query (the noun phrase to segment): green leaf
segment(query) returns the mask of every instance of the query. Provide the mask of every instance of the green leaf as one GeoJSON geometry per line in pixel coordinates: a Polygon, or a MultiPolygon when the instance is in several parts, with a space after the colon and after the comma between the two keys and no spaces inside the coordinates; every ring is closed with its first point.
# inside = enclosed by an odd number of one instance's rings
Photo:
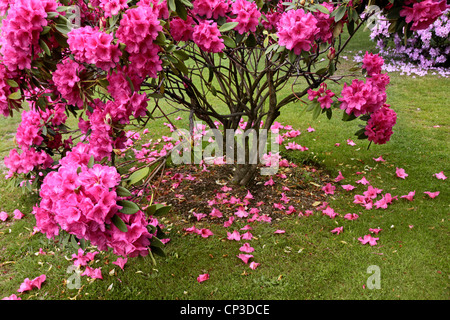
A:
{"type": "Polygon", "coordinates": [[[173,207],[169,206],[166,206],[162,204],[156,204],[149,206],[146,210],[146,211],[148,215],[159,216],[167,214],[171,209],[173,207]]]}
{"type": "Polygon", "coordinates": [[[117,186],[116,188],[116,192],[118,196],[123,197],[127,197],[132,196],[131,192],[127,189],[121,186],[117,186]]]}
{"type": "Polygon", "coordinates": [[[13,93],[8,96],[8,99],[15,100],[17,100],[21,98],[22,97],[21,94],[20,90],[17,91],[13,93]]]}
{"type": "Polygon", "coordinates": [[[251,32],[245,42],[245,44],[249,47],[255,47],[257,44],[257,42],[255,37],[251,32]]]}
{"type": "Polygon", "coordinates": [[[170,10],[175,12],[176,10],[176,5],[175,0],[168,0],[167,3],[168,3],[168,7],[170,10]]]}
{"type": "Polygon", "coordinates": [[[55,26],[56,30],[60,32],[62,34],[66,34],[70,32],[71,30],[68,26],[67,24],[56,24],[55,26]]]}
{"type": "Polygon", "coordinates": [[[158,247],[150,246],[151,250],[151,252],[157,255],[162,257],[166,257],[166,255],[163,249],[158,247]]]}
{"type": "Polygon", "coordinates": [[[15,80],[9,79],[5,81],[7,82],[6,83],[11,87],[15,88],[19,87],[18,83],[15,80]]]}
{"type": "Polygon", "coordinates": [[[147,167],[145,167],[131,174],[129,178],[128,179],[130,184],[132,185],[142,180],[147,176],[149,172],[149,168],[147,167]]]}
{"type": "Polygon", "coordinates": [[[343,119],[341,120],[346,121],[351,121],[357,118],[353,113],[349,114],[351,115],[347,114],[348,113],[344,111],[343,115],[343,119]]]}
{"type": "Polygon", "coordinates": [[[236,22],[230,22],[223,24],[219,29],[220,32],[225,32],[233,29],[240,23],[236,22]]]}
{"type": "Polygon", "coordinates": [[[122,206],[122,209],[119,210],[119,212],[130,215],[134,214],[140,210],[139,206],[133,202],[132,201],[124,200],[119,200],[118,202],[117,200],[117,205],[122,206]]]}
{"type": "Polygon", "coordinates": [[[159,239],[156,237],[152,237],[151,241],[151,245],[149,246],[154,247],[162,248],[164,247],[164,243],[159,239]]]}
{"type": "Polygon", "coordinates": [[[321,106],[319,105],[321,104],[317,104],[313,111],[313,112],[312,116],[313,120],[317,119],[320,114],[321,114],[322,110],[321,106]]]}
{"type": "Polygon", "coordinates": [[[335,22],[339,22],[345,15],[347,7],[343,5],[340,5],[338,9],[333,11],[332,14],[335,18],[335,22]]]}
{"type": "Polygon", "coordinates": [[[111,219],[111,220],[113,223],[119,230],[123,232],[127,232],[128,231],[127,226],[124,222],[118,215],[114,215],[111,219]]]}
{"type": "Polygon", "coordinates": [[[322,5],[318,4],[315,4],[313,7],[319,11],[321,12],[329,15],[330,13],[328,9],[322,5]]]}
{"type": "Polygon", "coordinates": [[[39,39],[39,44],[41,48],[45,53],[46,54],[49,56],[51,56],[51,52],[49,48],[45,42],[41,39],[40,41],[39,39]]]}
{"type": "Polygon", "coordinates": [[[187,20],[187,11],[185,7],[181,2],[177,1],[176,2],[176,13],[177,13],[179,17],[185,21],[187,20]]]}
{"type": "Polygon", "coordinates": [[[222,35],[221,37],[224,41],[225,46],[231,48],[236,48],[236,44],[234,40],[231,38],[225,35],[222,35]]]}
{"type": "Polygon", "coordinates": [[[93,154],[90,158],[90,159],[87,165],[88,168],[92,168],[94,165],[95,160],[93,154]]]}

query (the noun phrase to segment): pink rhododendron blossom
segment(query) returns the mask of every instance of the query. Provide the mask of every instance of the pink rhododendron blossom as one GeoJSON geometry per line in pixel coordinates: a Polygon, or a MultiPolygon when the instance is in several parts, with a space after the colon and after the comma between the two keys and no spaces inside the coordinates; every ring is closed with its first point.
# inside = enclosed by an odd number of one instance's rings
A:
{"type": "Polygon", "coordinates": [[[232,215],[227,221],[225,221],[223,226],[226,228],[230,227],[233,223],[235,219],[232,215]]]}
{"type": "Polygon", "coordinates": [[[234,28],[238,33],[243,34],[247,32],[255,32],[258,25],[261,14],[255,2],[244,0],[235,0],[231,6],[231,13],[237,17],[230,20],[233,22],[238,22],[238,25],[234,28]]]}
{"type": "Polygon", "coordinates": [[[210,275],[206,273],[207,274],[200,274],[197,278],[198,283],[200,283],[210,279],[210,275]]]}
{"type": "Polygon", "coordinates": [[[199,221],[208,215],[203,213],[198,213],[192,212],[192,214],[196,217],[197,221],[199,221]]]}
{"type": "Polygon", "coordinates": [[[217,19],[222,16],[224,16],[228,13],[229,9],[229,5],[228,0],[193,0],[193,7],[192,12],[200,16],[203,16],[207,19],[217,19]]]}
{"type": "Polygon", "coordinates": [[[366,53],[363,59],[363,61],[362,68],[366,70],[368,75],[371,76],[375,74],[380,74],[384,63],[384,59],[377,54],[370,53],[366,51],[366,53]]]}
{"type": "Polygon", "coordinates": [[[249,267],[253,270],[254,270],[261,264],[254,261],[252,261],[251,263],[250,261],[249,267]]]}
{"type": "Polygon", "coordinates": [[[440,191],[432,192],[426,191],[423,193],[427,194],[430,198],[434,198],[437,197],[440,193],[440,191]]]}
{"type": "Polygon", "coordinates": [[[70,59],[66,59],[59,63],[56,69],[53,73],[52,78],[58,91],[61,93],[62,98],[66,99],[69,104],[75,105],[82,109],[84,101],[81,96],[81,92],[78,84],[81,80],[80,75],[85,69],[83,66],[74,61],[70,59]]]}
{"type": "Polygon", "coordinates": [[[425,0],[419,2],[413,1],[409,1],[408,5],[409,4],[413,3],[412,7],[404,5],[400,12],[400,16],[405,17],[407,24],[412,22],[411,29],[412,31],[425,29],[437,20],[438,17],[441,16],[443,11],[448,7],[445,0],[425,0]]]}
{"type": "Polygon", "coordinates": [[[40,34],[45,26],[48,24],[47,17],[50,12],[56,13],[57,2],[54,0],[16,0],[10,4],[7,16],[2,22],[0,41],[0,54],[2,57],[2,63],[11,71],[22,70],[31,68],[31,61],[35,57],[31,55],[43,52],[39,44],[40,34]]]}
{"type": "Polygon", "coordinates": [[[76,60],[84,63],[93,64],[105,71],[115,67],[119,60],[122,54],[118,44],[113,44],[114,39],[113,35],[101,31],[96,28],[88,26],[81,28],[75,28],[67,34],[69,47],[73,54],[76,60]]]}
{"type": "Polygon", "coordinates": [[[283,234],[287,231],[279,229],[275,231],[274,230],[274,234],[283,234]]]}
{"type": "MultiPolygon", "coordinates": [[[[320,29],[317,35],[317,39],[321,40],[322,42],[331,43],[333,37],[333,33],[335,22],[334,18],[330,14],[336,9],[332,3],[324,2],[320,4],[325,7],[329,12],[329,14],[319,11],[315,12],[314,15],[317,20],[316,26],[320,29]]],[[[335,49],[332,46],[331,49],[335,49]]]]}
{"type": "Polygon", "coordinates": [[[386,193],[382,198],[374,203],[377,209],[382,208],[382,209],[386,209],[388,205],[392,203],[392,201],[397,199],[397,196],[393,197],[392,196],[390,193],[386,193]]]}
{"type": "Polygon", "coordinates": [[[406,195],[401,196],[401,198],[404,198],[410,201],[413,201],[414,199],[415,194],[415,190],[410,192],[406,195]]]}
{"type": "Polygon", "coordinates": [[[194,24],[194,20],[189,15],[186,20],[184,20],[180,18],[176,18],[170,21],[170,26],[171,34],[174,40],[177,41],[186,41],[193,40],[194,24]]]}
{"type": "Polygon", "coordinates": [[[320,31],[317,25],[317,20],[310,12],[306,13],[303,9],[299,9],[295,10],[291,10],[283,12],[277,26],[278,30],[277,35],[279,39],[278,45],[284,46],[289,50],[293,50],[296,55],[300,55],[302,51],[310,51],[313,45],[316,36],[320,31]]]}
{"type": "Polygon", "coordinates": [[[365,134],[368,138],[368,140],[373,142],[376,144],[384,144],[389,141],[391,136],[393,133],[392,129],[395,124],[397,119],[397,115],[395,111],[389,108],[389,105],[385,104],[384,103],[383,107],[371,114],[369,119],[365,128],[365,134]]]}
{"type": "Polygon", "coordinates": [[[313,89],[308,89],[308,99],[311,101],[317,99],[322,109],[327,109],[331,108],[331,104],[334,103],[332,99],[335,95],[331,90],[327,89],[327,85],[324,81],[320,86],[320,87],[317,91],[311,90],[313,89]]]}
{"type": "Polygon", "coordinates": [[[398,177],[402,179],[405,179],[408,175],[403,168],[398,168],[397,166],[396,171],[397,178],[398,177]]]}
{"type": "Polygon", "coordinates": [[[384,190],[376,188],[370,185],[369,185],[367,190],[364,192],[363,193],[364,196],[371,199],[375,199],[376,198],[378,194],[379,194],[384,190]]]}
{"type": "Polygon", "coordinates": [[[222,212],[219,212],[221,211],[215,208],[214,207],[209,215],[213,217],[220,218],[223,216],[222,212]]]}
{"type": "Polygon", "coordinates": [[[343,232],[343,226],[339,227],[338,227],[332,230],[331,229],[331,233],[341,234],[339,233],[343,232]]]}
{"type": "Polygon", "coordinates": [[[446,180],[447,178],[444,174],[442,170],[441,172],[433,174],[433,177],[434,175],[437,179],[446,180]]]}
{"type": "Polygon", "coordinates": [[[254,257],[253,255],[249,254],[241,254],[237,255],[238,258],[242,260],[245,264],[248,264],[249,260],[254,257]]]}
{"type": "Polygon", "coordinates": [[[309,132],[313,132],[316,130],[310,126],[307,128],[308,133],[309,132]]]}
{"type": "Polygon", "coordinates": [[[242,235],[241,239],[244,240],[251,240],[253,237],[252,232],[251,234],[248,230],[246,233],[242,234],[242,235]]]}
{"type": "Polygon", "coordinates": [[[150,8],[159,19],[163,19],[166,20],[169,18],[169,14],[168,5],[166,0],[140,0],[137,4],[138,6],[150,8]]]}
{"type": "Polygon", "coordinates": [[[217,53],[222,51],[225,47],[223,42],[224,40],[220,37],[221,35],[216,22],[211,20],[207,20],[201,22],[194,27],[193,40],[199,47],[202,51],[203,50],[207,52],[217,53]]]}
{"type": "Polygon", "coordinates": [[[372,237],[371,235],[365,235],[363,239],[363,237],[359,237],[358,239],[363,245],[369,243],[371,247],[372,246],[377,245],[377,240],[379,240],[379,238],[372,237]]]}
{"type": "Polygon", "coordinates": [[[100,2],[99,6],[105,13],[105,17],[110,17],[116,15],[122,10],[129,7],[128,6],[127,4],[128,0],[99,0],[100,2]]]}

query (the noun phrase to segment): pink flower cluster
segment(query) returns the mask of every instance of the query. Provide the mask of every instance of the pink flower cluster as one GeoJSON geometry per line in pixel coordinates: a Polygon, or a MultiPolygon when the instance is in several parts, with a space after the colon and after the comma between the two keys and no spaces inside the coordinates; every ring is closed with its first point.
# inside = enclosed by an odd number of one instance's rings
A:
{"type": "Polygon", "coordinates": [[[104,70],[108,70],[115,67],[119,60],[122,54],[119,48],[118,44],[113,44],[114,38],[112,34],[108,34],[90,26],[86,26],[86,27],[74,29],[67,34],[69,47],[76,60],[77,60],[83,63],[94,64],[99,68],[104,70]]]}
{"type": "Polygon", "coordinates": [[[128,0],[100,0],[100,4],[99,5],[101,9],[105,12],[105,17],[110,17],[118,14],[120,10],[122,10],[126,8],[128,8],[128,3],[127,5],[128,0]]]}
{"type": "Polygon", "coordinates": [[[61,94],[62,98],[66,99],[69,104],[74,105],[80,108],[84,107],[83,106],[83,101],[80,90],[78,84],[81,80],[80,76],[85,69],[83,65],[81,65],[74,61],[69,58],[67,58],[57,65],[57,69],[53,72],[52,79],[59,93],[61,94]]]}
{"type": "Polygon", "coordinates": [[[139,6],[145,6],[151,8],[152,10],[156,15],[159,19],[165,19],[165,20],[169,18],[169,14],[168,5],[166,0],[141,0],[136,4],[139,6]]]}
{"type": "Polygon", "coordinates": [[[389,108],[390,105],[384,104],[384,106],[375,112],[371,114],[370,118],[365,128],[365,135],[368,136],[368,140],[372,141],[376,144],[384,144],[388,142],[390,138],[393,133],[392,129],[395,124],[397,119],[397,115],[395,111],[389,108]]]}
{"type": "Polygon", "coordinates": [[[207,19],[217,19],[224,16],[228,13],[229,9],[229,5],[228,0],[223,1],[221,0],[193,0],[193,7],[192,12],[199,16],[203,16],[207,19]]]}
{"type": "Polygon", "coordinates": [[[299,55],[303,51],[310,51],[313,45],[315,38],[320,31],[317,25],[317,20],[310,12],[306,13],[303,9],[298,9],[296,10],[290,10],[283,13],[278,23],[278,29],[279,45],[284,46],[289,50],[293,50],[295,54],[299,55]]]}
{"type": "Polygon", "coordinates": [[[3,64],[0,64],[0,114],[3,114],[5,117],[9,116],[8,96],[12,93],[10,91],[11,87],[8,85],[7,81],[8,77],[8,73],[7,70],[3,64]]]}
{"type": "Polygon", "coordinates": [[[36,227],[49,238],[53,238],[59,234],[60,229],[74,235],[78,238],[88,240],[101,250],[105,250],[109,247],[113,249],[114,254],[130,257],[149,254],[147,247],[150,243],[151,234],[147,230],[148,223],[143,212],[139,211],[131,216],[119,212],[121,207],[116,203],[119,199],[114,188],[120,184],[120,176],[115,168],[96,164],[91,168],[87,166],[90,157],[85,145],[79,144],[61,160],[61,167],[56,171],[52,171],[45,177],[40,192],[41,200],[39,206],[32,209],[36,219],[36,227]],[[116,214],[127,224],[128,232],[122,232],[110,221],[116,214]]]}
{"type": "Polygon", "coordinates": [[[383,64],[384,64],[384,59],[377,54],[373,54],[366,51],[366,53],[363,59],[362,63],[362,68],[366,70],[369,77],[381,73],[383,64]]]}
{"type": "Polygon", "coordinates": [[[43,125],[41,122],[41,117],[38,111],[31,110],[29,111],[22,111],[22,120],[18,127],[16,135],[16,141],[19,146],[23,149],[27,149],[33,145],[38,146],[42,144],[43,138],[41,135],[41,129],[43,125]]]}
{"type": "Polygon", "coordinates": [[[174,40],[177,41],[187,41],[192,40],[192,36],[194,31],[193,25],[195,21],[189,15],[186,20],[184,20],[180,18],[176,18],[172,20],[171,19],[170,26],[171,34],[174,40]]]}
{"type": "Polygon", "coordinates": [[[407,23],[412,23],[411,30],[420,30],[428,28],[432,24],[436,21],[449,6],[447,5],[445,0],[426,0],[418,2],[416,0],[412,0],[408,3],[413,3],[412,7],[408,6],[404,6],[400,12],[400,16],[404,17],[407,23]]]}
{"type": "Polygon", "coordinates": [[[325,108],[329,109],[330,108],[332,103],[333,103],[332,97],[336,96],[335,95],[331,90],[327,89],[327,85],[324,81],[320,86],[320,88],[316,91],[315,91],[311,89],[308,90],[308,99],[312,102],[315,98],[318,101],[322,109],[326,109],[325,108]]]}
{"type": "Polygon", "coordinates": [[[151,7],[142,6],[127,10],[124,14],[116,33],[117,40],[126,45],[126,50],[130,55],[129,59],[131,67],[135,73],[142,77],[148,76],[153,78],[157,78],[157,72],[161,70],[161,61],[158,55],[160,48],[154,42],[162,28],[158,19],[158,16],[151,7]]]}
{"type": "Polygon", "coordinates": [[[367,78],[365,83],[363,80],[354,79],[350,85],[345,83],[341,94],[341,98],[337,99],[342,102],[340,108],[344,110],[348,115],[352,114],[357,117],[363,114],[372,113],[376,111],[382,107],[386,101],[386,87],[390,80],[388,74],[376,73],[376,71],[381,71],[380,63],[383,60],[377,55],[367,53],[365,54],[363,67],[367,68],[368,72],[371,77],[367,78]]]}
{"type": "Polygon", "coordinates": [[[324,2],[320,4],[329,10],[330,14],[325,13],[318,11],[313,14],[317,20],[317,26],[319,29],[317,36],[322,42],[331,43],[333,37],[334,23],[334,17],[330,16],[334,9],[333,3],[324,2]]]}
{"type": "Polygon", "coordinates": [[[39,45],[39,39],[42,28],[48,24],[47,19],[47,12],[56,12],[57,2],[54,0],[18,0],[11,3],[7,16],[2,22],[2,27],[0,41],[0,53],[2,57],[4,65],[11,71],[28,69],[31,68],[32,52],[36,54],[42,51],[39,45]]]}
{"type": "Polygon", "coordinates": [[[207,20],[201,22],[194,27],[193,40],[199,47],[203,51],[216,53],[220,52],[224,49],[225,45],[224,44],[224,39],[220,38],[221,34],[218,28],[217,23],[211,20],[207,20]]]}
{"type": "Polygon", "coordinates": [[[238,22],[238,24],[234,29],[241,34],[251,31],[251,32],[255,32],[257,27],[259,23],[259,18],[261,17],[261,13],[258,8],[255,2],[251,2],[244,0],[236,0],[232,3],[231,10],[232,14],[237,16],[230,21],[234,22],[238,22]]]}
{"type": "Polygon", "coordinates": [[[38,151],[35,147],[30,147],[32,148],[22,150],[22,153],[19,154],[15,148],[10,151],[9,156],[5,157],[4,162],[5,166],[9,169],[9,171],[6,178],[12,177],[15,173],[21,174],[22,173],[28,173],[36,168],[41,169],[45,169],[50,167],[53,163],[53,159],[43,150],[38,151]]]}

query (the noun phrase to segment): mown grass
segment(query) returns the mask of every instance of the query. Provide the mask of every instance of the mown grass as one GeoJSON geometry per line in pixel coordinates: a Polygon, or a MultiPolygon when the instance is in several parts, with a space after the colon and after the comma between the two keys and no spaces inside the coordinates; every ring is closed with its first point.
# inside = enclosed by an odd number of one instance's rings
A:
{"type": "MultiPolygon", "coordinates": [[[[398,122],[390,142],[384,146],[373,145],[367,150],[368,141],[357,141],[353,134],[358,128],[358,120],[348,123],[341,122],[341,113],[336,113],[330,121],[324,115],[313,121],[310,114],[302,112],[304,106],[299,103],[287,106],[278,120],[303,132],[295,141],[309,148],[309,152],[283,152],[289,159],[300,164],[306,161],[312,161],[326,168],[332,178],[340,171],[346,179],[341,182],[353,184],[362,177],[355,172],[361,172],[374,186],[399,197],[416,189],[415,201],[411,202],[400,199],[386,209],[367,210],[353,203],[353,196],[366,190],[361,186],[349,193],[342,191],[330,198],[330,204],[341,215],[334,220],[319,214],[305,218],[294,217],[274,221],[270,224],[256,224],[252,233],[257,237],[250,242],[255,249],[254,260],[262,264],[255,270],[251,270],[236,257],[243,242],[226,241],[226,230],[222,226],[199,222],[195,226],[211,228],[215,235],[207,239],[185,234],[181,228],[193,225],[170,214],[164,221],[170,231],[171,240],[166,247],[166,258],[156,257],[157,265],[153,265],[149,257],[130,259],[123,271],[111,263],[116,257],[110,253],[100,253],[92,267],[103,267],[103,280],[89,282],[82,276],[82,289],[68,289],[65,283],[70,275],[65,271],[73,263],[68,260],[76,249],[58,239],[56,243],[40,234],[31,235],[35,219],[30,214],[32,207],[38,200],[36,195],[22,195],[20,190],[7,190],[5,181],[0,181],[0,209],[9,213],[18,208],[27,215],[23,220],[0,222],[0,297],[8,296],[16,291],[24,279],[46,274],[47,279],[41,290],[34,290],[21,295],[22,299],[197,299],[202,300],[225,299],[264,299],[279,300],[326,299],[449,299],[449,193],[448,180],[437,180],[432,174],[442,171],[449,175],[449,146],[450,120],[448,114],[448,103],[450,99],[449,80],[431,76],[415,78],[391,74],[391,83],[388,90],[388,102],[398,113],[398,122]],[[381,289],[364,288],[368,278],[367,267],[377,265],[381,272],[381,289]],[[361,245],[357,239],[377,227],[383,229],[377,246],[361,245]],[[404,181],[395,176],[395,167],[403,167],[409,175],[404,181]],[[342,220],[344,213],[358,213],[361,217],[354,221],[342,220]],[[200,284],[195,280],[201,273],[209,273],[211,279],[200,284]],[[440,195],[433,200],[424,195],[423,191],[441,191],[440,195]],[[332,234],[329,230],[344,225],[344,232],[339,235],[332,234]],[[346,144],[346,139],[353,139],[358,144],[352,147],[346,144]],[[381,155],[387,162],[376,162],[372,159],[381,155]],[[34,255],[41,249],[55,254],[34,255]],[[285,234],[272,234],[277,228],[286,230],[285,234]],[[305,130],[311,125],[317,131],[309,133],[305,130]]],[[[0,120],[0,152],[3,157],[12,146],[9,134],[14,132],[19,118],[5,119],[0,120]]],[[[367,33],[360,32],[350,51],[373,49],[373,44],[367,40],[367,33]]],[[[162,118],[149,125],[153,138],[169,133],[162,118]]],[[[233,228],[243,227],[243,222],[233,228]]]]}

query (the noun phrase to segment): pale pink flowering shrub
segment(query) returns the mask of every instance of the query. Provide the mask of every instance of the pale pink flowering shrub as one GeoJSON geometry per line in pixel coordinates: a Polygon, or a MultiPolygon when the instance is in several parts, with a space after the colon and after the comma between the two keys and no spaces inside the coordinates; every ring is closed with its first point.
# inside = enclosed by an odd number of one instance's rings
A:
{"type": "Polygon", "coordinates": [[[207,19],[217,19],[226,15],[229,11],[229,5],[228,0],[193,0],[193,7],[192,12],[200,16],[204,16],[207,19]]]}
{"type": "Polygon", "coordinates": [[[203,51],[217,53],[222,51],[225,47],[223,39],[220,38],[220,32],[218,28],[217,23],[211,20],[207,20],[201,22],[194,27],[193,40],[199,47],[203,51]]]}
{"type": "Polygon", "coordinates": [[[316,36],[320,31],[317,25],[317,19],[309,12],[305,13],[303,9],[299,9],[295,10],[290,10],[283,13],[278,23],[278,29],[279,45],[284,46],[289,50],[293,50],[295,54],[299,55],[303,51],[310,51],[316,36]]]}
{"type": "Polygon", "coordinates": [[[62,98],[66,99],[69,104],[75,105],[80,108],[84,107],[83,106],[83,99],[81,98],[80,89],[77,84],[81,81],[80,74],[85,70],[84,66],[77,63],[69,58],[66,59],[58,64],[56,69],[53,73],[52,78],[57,90],[61,93],[62,98]]]}
{"type": "Polygon", "coordinates": [[[68,40],[67,40],[70,49],[74,55],[75,59],[83,63],[94,64],[99,68],[104,70],[108,70],[115,67],[119,60],[122,53],[120,52],[118,44],[113,44],[114,39],[113,35],[98,30],[98,28],[87,27],[74,29],[68,33],[68,40]]]}
{"type": "Polygon", "coordinates": [[[39,45],[39,39],[40,33],[48,23],[46,19],[48,12],[56,12],[57,2],[53,0],[17,0],[10,6],[7,17],[2,22],[0,42],[0,53],[2,57],[4,65],[11,71],[18,70],[22,70],[31,68],[32,53],[36,54],[43,51],[39,45]]]}
{"type": "Polygon", "coordinates": [[[376,144],[384,144],[388,142],[390,138],[393,133],[392,128],[396,124],[397,116],[395,111],[389,108],[390,105],[384,104],[384,106],[375,112],[371,114],[370,118],[365,129],[365,133],[367,137],[368,135],[368,140],[373,142],[376,144]]]}
{"type": "Polygon", "coordinates": [[[327,108],[328,110],[333,102],[332,98],[336,95],[329,89],[327,89],[327,87],[326,83],[322,83],[317,91],[315,91],[311,89],[308,90],[308,99],[312,102],[315,98],[318,101],[322,109],[323,109],[327,108]]]}
{"type": "Polygon", "coordinates": [[[176,18],[170,21],[171,29],[171,34],[174,40],[177,41],[187,41],[192,40],[192,38],[194,30],[193,23],[194,25],[194,21],[189,15],[186,20],[186,21],[180,18],[176,18]]]}
{"type": "Polygon", "coordinates": [[[244,0],[235,0],[231,6],[231,13],[237,17],[230,20],[233,22],[238,22],[238,25],[234,29],[241,34],[251,31],[251,32],[255,32],[257,27],[259,23],[259,18],[261,17],[261,13],[258,8],[255,2],[251,2],[244,0]]]}
{"type": "Polygon", "coordinates": [[[413,3],[412,7],[408,6],[404,6],[400,12],[400,16],[404,17],[407,23],[412,23],[411,30],[420,30],[425,29],[437,20],[438,17],[442,15],[442,12],[446,10],[449,6],[447,5],[445,0],[426,0],[418,2],[413,0],[409,3],[413,3]]]}

